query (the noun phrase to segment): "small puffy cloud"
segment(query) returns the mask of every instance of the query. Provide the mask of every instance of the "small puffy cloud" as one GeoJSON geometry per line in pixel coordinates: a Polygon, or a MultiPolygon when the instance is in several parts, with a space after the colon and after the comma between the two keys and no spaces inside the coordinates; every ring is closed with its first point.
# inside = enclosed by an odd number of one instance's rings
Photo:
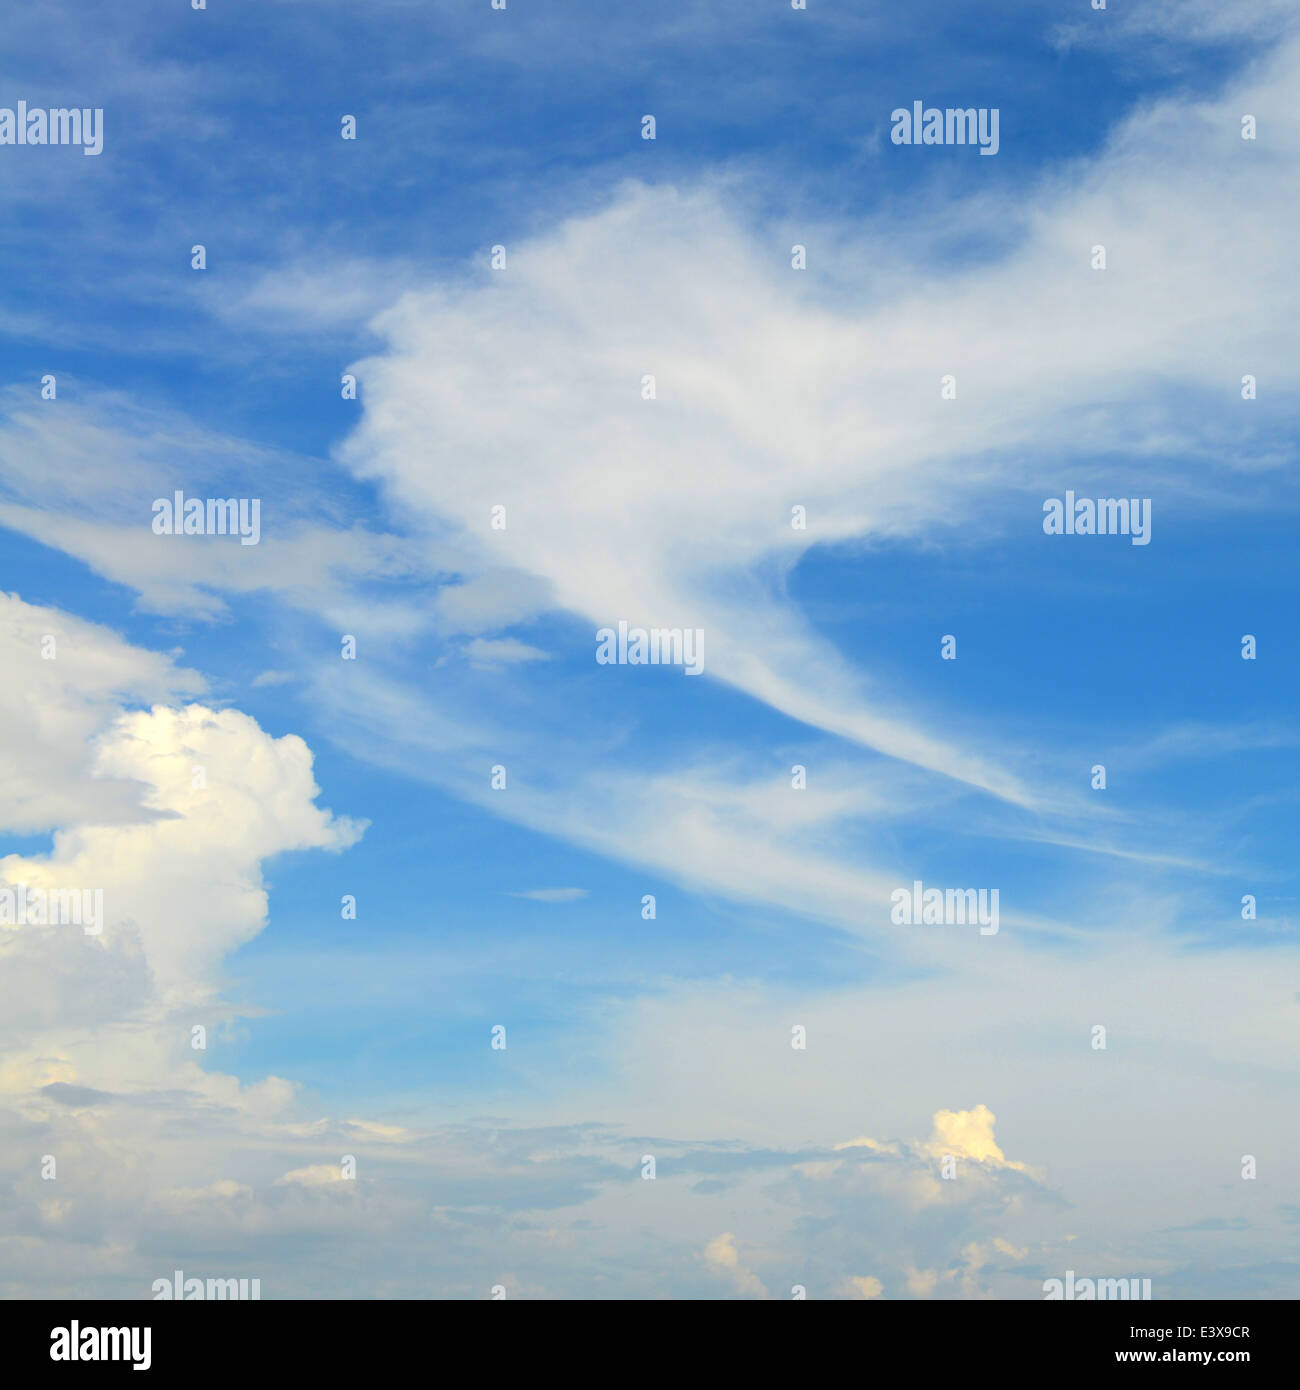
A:
{"type": "Polygon", "coordinates": [[[992,1165],[1027,1171],[1024,1164],[1007,1160],[996,1142],[994,1135],[995,1115],[982,1103],[967,1111],[940,1110],[933,1116],[933,1135],[924,1147],[927,1152],[938,1159],[949,1155],[992,1165]]]}
{"type": "Polygon", "coordinates": [[[767,1290],[757,1276],[745,1266],[737,1249],[734,1236],[731,1232],[723,1232],[708,1242],[703,1252],[703,1260],[711,1269],[730,1277],[741,1296],[768,1298],[767,1290]]]}
{"type": "Polygon", "coordinates": [[[478,637],[465,644],[465,653],[473,663],[483,666],[504,665],[549,660],[549,654],[511,637],[493,639],[478,637]]]}
{"type": "MultiPolygon", "coordinates": [[[[969,1159],[995,1167],[1004,1167],[1020,1171],[1029,1171],[1024,1164],[1007,1159],[999,1147],[994,1136],[995,1115],[982,1103],[966,1111],[939,1110],[934,1114],[931,1138],[916,1146],[917,1151],[938,1159],[948,1157],[969,1159]]],[[[864,1136],[835,1144],[835,1150],[864,1149],[877,1154],[900,1154],[903,1146],[897,1142],[884,1142],[864,1136]]]]}
{"type": "Polygon", "coordinates": [[[328,1186],[349,1181],[343,1177],[339,1164],[319,1164],[296,1169],[286,1173],[276,1180],[275,1186],[297,1185],[314,1188],[328,1186]]]}
{"type": "Polygon", "coordinates": [[[400,1126],[384,1124],[354,1118],[344,1122],[348,1129],[354,1131],[360,1137],[383,1143],[407,1143],[414,1139],[412,1132],[400,1126]]]}
{"type": "Polygon", "coordinates": [[[588,890],[573,887],[565,888],[542,888],[513,893],[508,896],[546,903],[565,903],[581,899],[587,896],[588,890]]]}
{"type": "Polygon", "coordinates": [[[939,1110],[933,1115],[932,1136],[926,1140],[880,1140],[864,1136],[837,1144],[817,1157],[791,1162],[788,1178],[777,1183],[772,1194],[798,1205],[806,1215],[793,1228],[786,1258],[805,1261],[797,1276],[810,1288],[831,1286],[840,1297],[881,1297],[885,1287],[908,1297],[972,1298],[989,1296],[994,1288],[1018,1287],[1005,1266],[1026,1256],[1001,1234],[1037,1206],[1040,1216],[1061,1203],[1024,1164],[1007,1159],[994,1140],[994,1114],[981,1104],[968,1111],[939,1110]],[[844,1276],[868,1246],[879,1271],[869,1276],[844,1276]],[[954,1172],[944,1177],[943,1157],[957,1158],[954,1172]]]}

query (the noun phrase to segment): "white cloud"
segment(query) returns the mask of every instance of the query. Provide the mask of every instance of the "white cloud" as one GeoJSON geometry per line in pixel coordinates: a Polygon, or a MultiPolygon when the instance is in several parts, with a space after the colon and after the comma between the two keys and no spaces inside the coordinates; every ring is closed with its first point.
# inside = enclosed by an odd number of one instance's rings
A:
{"type": "Polygon", "coordinates": [[[137,824],[83,825],[56,831],[50,855],[0,857],[0,876],[12,884],[103,889],[106,942],[111,945],[124,933],[140,937],[155,982],[164,994],[196,999],[212,986],[212,971],[230,951],[262,929],[267,909],[259,862],[289,849],[343,849],[355,841],[363,827],[331,816],[312,804],[318,791],[311,774],[311,753],[299,737],[272,739],[241,712],[191,705],[179,710],[162,707],[121,715],[97,738],[92,774],[142,788],[137,824]]]}
{"type": "MultiPolygon", "coordinates": [[[[1209,953],[1160,938],[1160,917],[1135,900],[1110,934],[1032,953],[1008,933],[994,947],[945,935],[907,938],[913,977],[771,991],[742,982],[674,986],[608,1011],[603,1076],[538,1102],[534,1134],[492,1126],[429,1134],[375,1120],[322,1121],[282,1077],[250,1085],[194,1064],[184,1041],[196,1017],[219,1026],[221,962],[265,923],[264,857],[290,848],[344,849],[359,828],[317,807],[310,751],[299,738],[273,739],[244,714],[192,704],[200,679],[85,623],[10,600],[3,639],[21,683],[10,695],[0,766],[15,788],[14,828],[57,828],[51,852],[6,858],[3,872],[103,882],[112,907],[104,941],[42,929],[0,933],[0,1176],[14,1196],[0,1220],[6,1267],[21,1253],[35,1287],[97,1287],[171,1263],[180,1210],[188,1249],[256,1252],[298,1288],[337,1287],[337,1268],[283,1254],[305,1237],[366,1258],[374,1287],[482,1293],[495,1278],[526,1291],[575,1290],[597,1246],[616,1289],[661,1292],[676,1278],[758,1295],[798,1277],[804,1251],[817,1288],[964,1295],[1033,1287],[1022,1257],[1051,1243],[1036,1203],[1077,1202],[1076,1266],[1130,1258],[1212,1193],[1233,1216],[1272,1202],[1298,1179],[1287,1057],[1296,1045],[1293,947],[1209,953]],[[717,1171],[745,1168],[733,1194],[630,1179],[624,1134],[709,1135],[722,1131],[717,1171]],[[340,1150],[368,1145],[376,1173],[345,1203],[315,1199],[340,1150]],[[1240,1184],[1233,1165],[1265,1144],[1276,1186],[1240,1184]],[[54,1144],[62,1165],[57,1198],[41,1187],[31,1160],[54,1144]],[[72,665],[33,665],[43,627],[72,649],[72,665]],[[555,1132],[555,1111],[607,1118],[603,1133],[555,1132]],[[1160,1176],[1136,1209],[1121,1197],[1137,1163],[1160,1176]],[[930,1139],[837,1142],[844,1133],[923,1134],[927,1114],[942,1105],[930,1139]],[[648,1270],[638,1252],[650,1231],[667,1263],[648,1270]],[[962,1159],[954,1184],[934,1173],[945,1152],[962,1159]],[[579,1266],[556,1260],[566,1240],[585,1241],[579,1266]],[[808,1025],[808,1052],[789,1049],[791,1022],[808,1025]],[[47,724],[25,712],[31,689],[50,713],[47,724]],[[1105,1053],[1088,1045],[1097,1022],[1110,1030],[1105,1053]],[[445,1263],[428,1273],[429,1229],[445,1263]]],[[[819,263],[853,265],[839,286],[796,279],[717,191],[632,190],[518,250],[506,278],[407,298],[381,320],[387,348],[362,367],[365,420],[346,457],[408,517],[460,528],[458,576],[426,610],[361,602],[355,586],[371,573],[424,578],[447,571],[442,543],[307,529],[253,561],[203,547],[144,552],[133,520],[72,513],[116,435],[72,411],[59,432],[29,413],[0,442],[13,501],[0,517],[135,587],[157,609],[218,617],[223,594],[264,589],[331,616],[361,611],[408,633],[424,623],[517,653],[496,631],[551,604],[582,617],[705,626],[711,672],[799,719],[1026,806],[1046,803],[1012,754],[978,748],[853,670],[788,607],[779,580],[809,542],[930,536],[979,521],[994,491],[1044,488],[1047,446],[1065,437],[1078,454],[1124,446],[1155,477],[1175,458],[1198,502],[1234,486],[1208,474],[1206,456],[1223,449],[1227,471],[1270,467],[1268,447],[1241,446],[1234,383],[1246,361],[1266,385],[1264,419],[1294,383],[1295,47],[1219,101],[1159,103],[1137,114],[1099,159],[1046,182],[1015,209],[996,200],[963,211],[1004,229],[1006,258],[972,268],[909,268],[893,222],[835,233],[819,263]],[[1248,149],[1236,136],[1241,109],[1257,112],[1266,138],[1248,149]],[[1113,253],[1104,281],[1085,270],[1094,238],[1113,253]],[[1191,419],[1174,388],[1219,400],[1191,419]],[[941,371],[960,379],[953,411],[937,399],[941,371]],[[488,506],[508,504],[509,530],[490,532],[488,506]],[[790,531],[792,504],[809,506],[810,532],[790,531]],[[659,400],[639,399],[642,373],[657,374],[659,400]],[[906,269],[906,294],[879,290],[906,269]]],[[[880,809],[881,790],[814,782],[804,800],[720,761],[673,774],[570,778],[561,756],[511,783],[510,816],[705,890],[853,928],[896,882],[833,843],[840,823],[880,809]]],[[[501,712],[466,721],[375,674],[343,696],[412,745],[445,747],[455,785],[501,712]]],[[[147,498],[169,452],[164,429],[117,474],[147,498]]],[[[1286,1235],[1267,1234],[1234,1254],[1287,1258],[1286,1235]]],[[[300,282],[253,305],[299,306],[312,285],[300,282]]],[[[1198,1262],[1166,1247],[1152,1259],[1196,1273],[1198,1262]]]]}
{"type": "Polygon", "coordinates": [[[735,1243],[735,1237],[729,1232],[723,1232],[708,1242],[703,1252],[703,1258],[706,1264],[728,1277],[734,1286],[737,1293],[745,1297],[767,1298],[768,1294],[761,1280],[743,1264],[735,1243]]]}
{"type": "Polygon", "coordinates": [[[297,1169],[286,1173],[276,1180],[276,1185],[298,1184],[305,1187],[316,1187],[329,1186],[355,1180],[344,1179],[339,1164],[320,1164],[297,1169]]]}
{"type": "MultiPolygon", "coordinates": [[[[38,1288],[109,1280],[127,1248],[149,1261],[145,1248],[156,1223],[201,1229],[210,1209],[232,1210],[239,1229],[255,1230],[261,1220],[250,1183],[231,1174],[247,1144],[301,1144],[293,1085],[277,1077],[246,1085],[198,1062],[219,1053],[220,1028],[233,1012],[220,998],[222,964],[234,948],[263,929],[267,907],[261,861],[286,849],[344,849],[363,828],[317,807],[311,752],[295,735],[272,739],[246,714],[194,704],[132,709],[134,701],[164,699],[202,687],[198,678],[94,625],[8,597],[0,604],[0,654],[15,688],[41,700],[0,723],[0,767],[7,772],[21,824],[56,822],[49,853],[0,856],[0,878],[11,885],[92,887],[104,893],[104,934],[92,938],[76,927],[10,924],[0,931],[0,1181],[10,1194],[0,1232],[10,1269],[20,1254],[38,1288]],[[190,1049],[196,1024],[208,1029],[212,1052],[190,1049]],[[57,637],[54,660],[41,660],[41,636],[57,637]],[[46,1153],[58,1161],[52,1182],[40,1176],[46,1153]]],[[[384,1142],[354,1128],[349,1137],[384,1142]]]]}
{"type": "Polygon", "coordinates": [[[605,207],[515,249],[508,270],[459,288],[409,294],[375,322],[386,349],[356,367],[366,383],[363,421],[342,454],[360,476],[381,481],[393,507],[452,524],[483,566],[527,571],[547,586],[556,605],[593,623],[696,626],[706,631],[707,671],[805,722],[1028,806],[1041,799],[1006,753],[974,752],[925,727],[937,721],[862,679],[784,602],[772,580],[812,544],[978,526],[991,500],[1019,499],[1027,535],[1039,528],[1041,499],[1068,465],[1079,478],[1097,455],[1123,451],[1151,488],[1164,469],[1198,467],[1202,489],[1210,462],[1261,467],[1273,457],[1241,437],[1238,379],[1247,366],[1270,384],[1254,418],[1276,420],[1298,371],[1286,344],[1300,299],[1289,266],[1298,144],[1287,114],[1298,63],[1293,43],[1219,100],[1155,102],[1116,130],[1100,158],[1052,175],[1013,205],[989,200],[966,209],[982,223],[1018,229],[1001,260],[943,270],[905,263],[888,222],[836,233],[813,261],[838,267],[834,284],[784,269],[781,257],[713,190],[627,187],[605,207]],[[1256,112],[1268,137],[1253,145],[1240,139],[1240,112],[1256,112]],[[507,506],[509,528],[493,532],[488,521],[493,504],[507,506]],[[1106,243],[1110,269],[1091,271],[1090,249],[1106,243]],[[808,507],[809,530],[790,529],[792,505],[808,507]],[[958,378],[958,400],[940,400],[942,374],[958,378]],[[1194,425],[1184,404],[1187,390],[1203,392],[1194,425]],[[656,376],[658,399],[641,399],[643,375],[656,376]]]}
{"type": "MultiPolygon", "coordinates": [[[[91,741],[108,727],[124,704],[168,699],[201,693],[206,684],[196,672],[177,667],[166,657],[132,647],[109,630],[54,609],[29,604],[12,594],[0,594],[0,660],[8,678],[0,686],[0,722],[6,733],[0,744],[0,778],[5,788],[0,827],[29,833],[82,822],[110,823],[140,817],[140,789],[131,772],[91,778],[91,741]]],[[[147,810],[146,820],[159,813],[147,810]]]]}
{"type": "Polygon", "coordinates": [[[487,666],[505,665],[548,660],[549,654],[513,638],[492,639],[476,638],[466,644],[465,652],[471,661],[487,666]]]}

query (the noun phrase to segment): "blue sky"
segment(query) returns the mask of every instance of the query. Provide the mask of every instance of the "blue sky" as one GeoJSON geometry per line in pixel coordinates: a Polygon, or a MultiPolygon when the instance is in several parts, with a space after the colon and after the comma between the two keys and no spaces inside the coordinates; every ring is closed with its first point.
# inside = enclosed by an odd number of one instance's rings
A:
{"type": "Polygon", "coordinates": [[[1065,1270],[1153,1278],[1157,1296],[1291,1296],[1297,959],[1294,487],[1295,21],[1279,4],[920,6],[656,4],[623,15],[596,4],[210,3],[209,8],[26,6],[0,62],[0,104],[103,107],[105,150],[0,147],[9,197],[0,239],[0,498],[8,652],[4,882],[102,881],[110,909],[101,941],[49,926],[6,931],[11,1025],[0,1034],[6,1292],[138,1296],[171,1268],[262,1278],[266,1296],[790,1297],[1034,1297],[1065,1270]],[[595,662],[596,629],[623,622],[701,629],[706,673],[595,662]],[[890,890],[913,882],[999,890],[1000,930],[891,924],[890,890]],[[913,103],[999,110],[999,151],[890,143],[890,112],[913,103]],[[1043,502],[1066,495],[1151,499],[1152,541],[1043,534],[1043,502]],[[260,498],[262,540],[152,534],[153,500],[186,496],[260,498]],[[68,1153],[53,1206],[37,1160],[68,1153]]]}

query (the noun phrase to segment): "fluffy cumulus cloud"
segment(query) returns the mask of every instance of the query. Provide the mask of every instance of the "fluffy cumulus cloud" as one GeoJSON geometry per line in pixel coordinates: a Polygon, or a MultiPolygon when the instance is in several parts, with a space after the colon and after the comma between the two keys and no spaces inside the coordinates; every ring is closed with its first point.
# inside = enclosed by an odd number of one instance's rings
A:
{"type": "MultiPolygon", "coordinates": [[[[220,999],[222,961],[262,928],[268,911],[261,862],[288,850],[344,850],[364,828],[317,807],[310,751],[298,737],[272,738],[246,715],[193,703],[137,705],[199,689],[196,676],[93,625],[7,597],[0,656],[11,678],[5,687],[18,715],[4,726],[0,755],[13,796],[8,813],[23,829],[53,829],[50,850],[0,857],[0,884],[9,900],[0,937],[0,1097],[7,1134],[2,1177],[12,1199],[5,1207],[3,1239],[15,1253],[47,1238],[50,1268],[84,1243],[91,1273],[113,1267],[112,1245],[159,1206],[208,1211],[243,1200],[243,1189],[221,1170],[226,1154],[195,1163],[206,1136],[223,1135],[221,1147],[274,1126],[292,1110],[293,1086],[273,1077],[248,1086],[198,1064],[194,1028],[215,1030],[229,1014],[220,999]],[[63,890],[94,893],[103,904],[95,929],[20,906],[63,890]],[[195,1182],[198,1171],[214,1167],[209,1180],[195,1182]]],[[[72,1279],[81,1262],[70,1258],[61,1277],[72,1279]]]]}
{"type": "MultiPolygon", "coordinates": [[[[0,935],[0,1119],[6,1199],[0,1238],[10,1268],[23,1271],[6,1292],[140,1294],[177,1268],[205,1277],[260,1277],[267,1292],[348,1292],[349,1277],[381,1291],[475,1294],[500,1281],[519,1294],[692,1292],[701,1296],[766,1297],[786,1283],[811,1280],[818,1296],[875,1296],[880,1278],[858,1274],[864,1250],[808,1236],[829,1210],[839,1226],[855,1211],[859,1233],[902,1195],[913,1212],[934,1203],[934,1144],[947,1143],[979,1173],[960,1200],[982,1214],[961,1229],[992,1240],[985,1228],[1006,1199],[994,1189],[1016,1167],[1001,1158],[987,1110],[938,1115],[932,1144],[755,1153],[673,1135],[652,1143],[664,1153],[663,1177],[645,1183],[619,1131],[529,1127],[424,1132],[366,1118],[332,1119],[312,1113],[289,1080],[238,1082],[190,1048],[195,1026],[218,1032],[229,1011],[220,998],[222,960],[266,923],[262,861],[287,850],[344,851],[363,828],[318,806],[309,748],[293,735],[273,739],[245,714],[191,703],[132,705],[194,688],[196,678],[98,628],[9,599],[4,658],[9,668],[48,683],[62,730],[77,730],[83,762],[31,765],[29,791],[47,794],[47,817],[112,782],[114,816],[54,828],[50,850],[0,859],[4,885],[98,887],[105,897],[102,931],[92,936],[76,925],[9,923],[0,935]],[[694,1234],[701,1200],[743,1218],[743,1209],[707,1198],[709,1174],[732,1174],[735,1193],[769,1189],[785,1217],[764,1232],[724,1229],[699,1249],[694,1234]],[[646,1271],[619,1257],[660,1224],[663,1267],[646,1271]],[[430,1272],[411,1231],[436,1232],[447,1260],[430,1272]],[[356,1251],[388,1241],[387,1269],[376,1259],[356,1270],[356,1251]],[[60,638],[54,656],[40,655],[47,628],[60,638]],[[304,1270],[302,1251],[330,1252],[304,1270]],[[591,1259],[603,1273],[596,1287],[584,1270],[591,1259]]],[[[5,732],[5,754],[14,755],[26,729],[5,732]]],[[[913,1257],[934,1268],[939,1254],[927,1246],[913,1257]]]]}
{"type": "MultiPolygon", "coordinates": [[[[846,1299],[1008,1296],[1030,1295],[1034,1268],[1029,1247],[1018,1248],[1002,1233],[1032,1218],[1043,1230],[1061,1221],[1063,1203],[1047,1186],[1001,1156],[992,1137],[992,1118],[986,1107],[935,1114],[933,1141],[855,1139],[818,1151],[769,1153],[766,1162],[740,1162],[733,1170],[734,1186],[719,1202],[730,1207],[738,1223],[708,1240],[699,1257],[721,1288],[743,1297],[825,1297],[846,1299]],[[950,1135],[959,1150],[961,1136],[978,1137],[979,1158],[967,1153],[955,1166],[941,1162],[951,1154],[950,1135]],[[768,1215],[760,1223],[753,1213],[764,1206],[768,1215]]],[[[698,1152],[691,1160],[700,1165],[708,1160],[698,1152]]]]}
{"type": "Polygon", "coordinates": [[[767,1292],[759,1278],[746,1268],[736,1247],[734,1236],[729,1232],[724,1232],[707,1243],[703,1252],[703,1259],[710,1268],[727,1278],[741,1295],[765,1297],[767,1292]]]}
{"type": "Polygon", "coordinates": [[[139,824],[80,825],[55,831],[50,854],[0,858],[0,874],[7,883],[47,890],[69,888],[102,892],[104,905],[103,942],[109,950],[128,937],[143,946],[160,1000],[167,1004],[200,1000],[211,988],[219,961],[264,926],[267,905],[259,868],[263,859],[288,850],[344,848],[355,840],[360,828],[315,807],[310,752],[299,737],[270,738],[247,715],[195,705],[121,713],[95,742],[88,783],[102,775],[139,788],[139,824]]]}
{"type": "Polygon", "coordinates": [[[0,825],[9,832],[34,833],[72,824],[105,823],[139,816],[140,788],[121,776],[91,777],[92,743],[119,713],[123,700],[166,700],[202,692],[205,682],[196,672],[179,668],[168,658],[130,646],[108,631],[64,612],[23,602],[16,594],[0,594],[0,636],[8,679],[0,685],[0,720],[6,733],[0,748],[0,773],[6,792],[0,807],[0,825]]]}
{"type": "MultiPolygon", "coordinates": [[[[364,827],[320,808],[309,748],[297,736],[271,737],[245,714],[189,701],[197,678],[103,630],[10,599],[6,660],[14,671],[38,661],[45,628],[62,634],[57,656],[31,668],[33,679],[57,680],[59,719],[81,731],[85,758],[32,771],[50,810],[93,805],[97,782],[113,784],[112,815],[54,826],[50,846],[0,860],[5,883],[103,888],[104,930],[12,923],[0,931],[0,1179],[8,1292],[140,1294],[170,1272],[261,1278],[265,1294],[481,1295],[501,1283],[515,1296],[894,1297],[1040,1296],[1041,1282],[1069,1265],[1100,1275],[1154,1275],[1166,1290],[1198,1291],[1187,1249],[1209,1237],[1175,1236],[1154,1256],[1114,1218],[1111,1186],[1135,1161],[1154,1172],[1191,1144],[1198,1159],[1174,1166],[1149,1205],[1172,1228],[1213,1181],[1214,1159],[1186,1119],[1209,1108],[1227,1133],[1248,1134],[1261,1105],[1282,1113],[1286,1080],[1268,1062],[1295,1041],[1296,1007],[1284,979],[1294,964],[1283,946],[1249,965],[1194,951],[1174,966],[1156,938],[1116,946],[1104,960],[1076,945],[1070,969],[1020,943],[998,956],[933,957],[939,974],[911,986],[770,992],[739,984],[680,986],[603,1010],[591,1037],[608,1059],[604,1078],[521,1102],[512,1121],[431,1128],[368,1115],[326,1116],[288,1078],[235,1079],[190,1046],[195,1025],[217,1038],[231,1011],[221,998],[222,962],[267,921],[263,861],[284,851],[345,852],[364,827]],[[954,1089],[999,1097],[933,1110],[924,1138],[903,1139],[919,1092],[949,1097],[954,1089]],[[1235,1015],[1206,1031],[1227,979],[1250,1004],[1251,1028],[1235,1015]],[[1111,1051],[1095,1052],[1085,1041],[1096,1017],[1110,1023],[1111,1051]],[[1031,1144],[1031,1152],[1006,1144],[994,1113],[1031,1144]],[[1041,1062],[1007,1073],[1007,1047],[1041,1062]],[[603,1122],[555,1125],[560,1100],[569,1112],[603,1122]],[[808,1049],[790,1048],[790,1022],[806,1026],[808,1049]],[[657,1156],[655,1179],[640,1176],[645,1154],[657,1156]]],[[[1270,1191],[1288,1179],[1280,1129],[1267,1152],[1270,1191]]],[[[526,890],[542,902],[571,901],[580,890],[526,890]]],[[[28,731],[20,725],[2,744],[11,759],[28,731]]]]}
{"type": "MultiPolygon", "coordinates": [[[[968,1111],[941,1110],[935,1114],[933,1135],[921,1148],[922,1152],[936,1159],[968,1159],[991,1168],[1007,1168],[1024,1171],[1024,1165],[1007,1160],[998,1145],[994,1133],[995,1117],[985,1105],[978,1105],[968,1111]]],[[[875,1153],[886,1152],[886,1146],[870,1138],[862,1137],[835,1145],[837,1149],[865,1148],[875,1153]]]]}
{"type": "MultiPolygon", "coordinates": [[[[1005,909],[1000,936],[886,932],[904,806],[924,818],[957,792],[1020,817],[1061,811],[1032,735],[973,743],[850,663],[790,602],[783,579],[812,545],[932,538],[1012,497],[1033,512],[1064,446],[1083,478],[1120,450],[1149,476],[1222,501],[1242,474],[1270,487],[1295,379],[1298,44],[1286,37],[1216,96],[1147,102],[1087,161],[932,217],[883,210],[864,225],[807,231],[809,270],[790,271],[787,230],[747,216],[743,189],[707,176],[621,190],[510,245],[509,269],[407,287],[406,267],[349,267],[361,288],[325,310],[312,275],[264,280],[225,316],[248,324],[270,308],[312,328],[385,304],[358,372],[361,415],[328,477],[383,504],[363,529],[304,464],[90,392],[46,415],[13,390],[0,401],[0,523],[134,591],[144,611],[217,623],[254,592],[280,616],[363,632],[367,659],[345,677],[299,649],[262,654],[254,691],[293,685],[343,748],[602,856],[647,867],[679,887],[796,918],[789,956],[803,966],[828,925],[867,963],[851,980],[654,979],[641,993],[613,990],[573,1025],[593,1072],[532,1085],[508,1114],[433,1125],[353,1106],[329,1115],[290,1077],[223,1073],[216,1043],[240,1013],[224,997],[229,959],[268,924],[267,860],[347,853],[367,827],[322,805],[311,746],[295,733],[274,736],[183,662],[56,608],[0,595],[0,829],[21,840],[0,858],[0,888],[102,892],[102,931],[36,921],[0,921],[0,1293],[141,1295],[170,1272],[261,1278],[265,1295],[621,1296],[916,1298],[1034,1296],[1067,1266],[1098,1276],[1152,1276],[1160,1296],[1293,1287],[1291,1244],[1275,1213],[1300,1176],[1290,1057],[1300,1035],[1296,952],[1284,937],[1237,952],[1168,930],[1174,907],[1140,884],[1095,932],[1005,909]],[[557,691],[567,655],[617,620],[703,630],[706,674],[834,742],[836,767],[791,797],[787,758],[673,753],[648,769],[588,755],[607,732],[577,681],[557,691]],[[262,474],[293,475],[263,546],[140,545],[151,499],[171,492],[176,455],[223,495],[262,474]],[[508,798],[491,798],[482,774],[503,741],[520,750],[508,798]],[[977,263],[954,259],[944,237],[955,225],[984,248],[977,263]],[[1262,383],[1250,424],[1242,425],[1238,383],[1247,370],[1262,383]],[[405,641],[433,636],[431,660],[404,667],[405,641]],[[1258,1182],[1234,1181],[1242,1153],[1260,1158],[1258,1182]],[[1242,142],[1244,111],[1270,138],[1242,142]],[[1108,248],[1105,277],[1088,268],[1095,244],[1108,248]],[[509,631],[547,615],[547,637],[509,631]],[[848,831],[878,829],[866,854],[848,831]]],[[[514,905],[551,924],[589,891],[530,866],[514,905]]],[[[1198,33],[1250,32],[1274,6],[1251,6],[1249,24],[1196,4],[1198,33]]],[[[1126,23],[1166,33],[1173,8],[1159,4],[1126,23]]]]}

